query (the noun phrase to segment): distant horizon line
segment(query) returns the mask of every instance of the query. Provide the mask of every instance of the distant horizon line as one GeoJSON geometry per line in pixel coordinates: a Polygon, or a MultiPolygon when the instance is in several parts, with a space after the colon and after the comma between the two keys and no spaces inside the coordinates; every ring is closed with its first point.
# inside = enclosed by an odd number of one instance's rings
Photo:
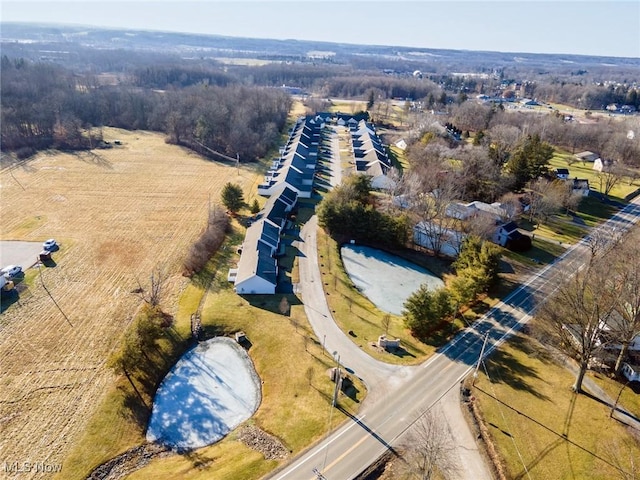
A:
{"type": "MultiPolygon", "coordinates": [[[[135,28],[115,26],[102,26],[98,25],[74,23],[19,21],[6,21],[0,20],[0,25],[18,25],[48,27],[60,27],[80,29],[90,29],[108,31],[157,33],[165,34],[210,37],[263,41],[288,42],[293,41],[303,43],[331,45],[347,45],[357,47],[381,47],[396,48],[411,51],[443,51],[504,54],[517,55],[558,56],[584,57],[608,59],[640,60],[640,57],[589,54],[581,53],[561,53],[487,50],[477,50],[465,48],[419,47],[414,46],[362,43],[344,42],[334,41],[287,38],[250,37],[209,33],[168,30],[145,28],[135,28]]],[[[6,40],[0,28],[0,40],[6,40]]]]}

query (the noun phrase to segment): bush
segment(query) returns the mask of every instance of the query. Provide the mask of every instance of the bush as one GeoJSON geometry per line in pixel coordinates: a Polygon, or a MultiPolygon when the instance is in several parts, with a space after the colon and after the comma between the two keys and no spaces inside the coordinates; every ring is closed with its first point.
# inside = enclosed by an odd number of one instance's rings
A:
{"type": "Polygon", "coordinates": [[[412,335],[418,338],[427,338],[440,324],[444,320],[453,313],[450,294],[446,288],[440,288],[432,292],[426,285],[423,285],[405,301],[403,313],[405,324],[411,331],[412,335]]]}
{"type": "Polygon", "coordinates": [[[190,277],[204,268],[209,259],[216,253],[222,244],[229,229],[229,219],[221,207],[216,205],[210,210],[207,227],[190,248],[183,265],[184,269],[183,275],[190,277]]]}

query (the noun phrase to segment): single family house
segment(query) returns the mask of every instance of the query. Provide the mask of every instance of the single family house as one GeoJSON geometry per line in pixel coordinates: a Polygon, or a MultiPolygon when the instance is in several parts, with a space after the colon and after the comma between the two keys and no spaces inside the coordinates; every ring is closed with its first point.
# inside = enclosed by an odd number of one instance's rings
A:
{"type": "Polygon", "coordinates": [[[495,243],[514,251],[528,251],[532,246],[532,242],[530,237],[521,233],[518,229],[518,225],[513,221],[502,224],[498,227],[492,239],[495,243]]]}
{"type": "Polygon", "coordinates": [[[570,174],[568,169],[566,168],[556,168],[555,170],[555,174],[556,178],[562,180],[566,180],[568,179],[570,174]]]}

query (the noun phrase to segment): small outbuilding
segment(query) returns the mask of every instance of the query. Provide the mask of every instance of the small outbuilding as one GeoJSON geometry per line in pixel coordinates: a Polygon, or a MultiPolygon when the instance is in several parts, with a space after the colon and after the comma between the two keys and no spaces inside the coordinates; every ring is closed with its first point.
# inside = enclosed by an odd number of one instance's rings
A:
{"type": "Polygon", "coordinates": [[[379,348],[383,348],[386,350],[395,350],[400,348],[400,339],[394,339],[396,340],[389,339],[384,335],[380,335],[378,339],[377,345],[379,348]]]}

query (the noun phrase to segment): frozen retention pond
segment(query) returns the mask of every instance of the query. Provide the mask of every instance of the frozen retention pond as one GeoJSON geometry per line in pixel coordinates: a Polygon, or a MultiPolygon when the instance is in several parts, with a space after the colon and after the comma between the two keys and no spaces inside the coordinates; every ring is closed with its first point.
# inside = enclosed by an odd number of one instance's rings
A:
{"type": "Polygon", "coordinates": [[[374,248],[358,245],[346,244],[341,249],[341,255],[346,270],[349,276],[358,289],[373,303],[381,310],[397,315],[402,315],[403,305],[407,298],[423,284],[427,284],[431,291],[444,286],[444,282],[430,271],[402,258],[374,248]]]}
{"type": "Polygon", "coordinates": [[[202,447],[214,443],[222,438],[244,421],[252,416],[260,404],[261,398],[260,380],[246,351],[230,338],[218,337],[199,344],[183,356],[165,378],[157,391],[146,436],[148,441],[154,441],[178,449],[190,449],[202,447]]]}

